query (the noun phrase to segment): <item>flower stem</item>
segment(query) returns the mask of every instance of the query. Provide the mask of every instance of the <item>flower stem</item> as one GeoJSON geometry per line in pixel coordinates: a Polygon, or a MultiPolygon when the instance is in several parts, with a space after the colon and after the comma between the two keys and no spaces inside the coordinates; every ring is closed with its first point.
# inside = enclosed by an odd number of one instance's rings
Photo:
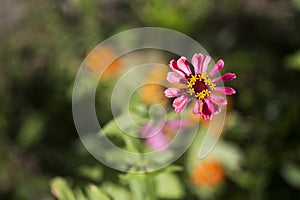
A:
{"type": "Polygon", "coordinates": [[[129,186],[133,194],[135,200],[156,200],[155,190],[155,186],[153,176],[152,177],[150,173],[138,173],[140,174],[135,174],[132,176],[131,177],[129,181],[129,186]]]}

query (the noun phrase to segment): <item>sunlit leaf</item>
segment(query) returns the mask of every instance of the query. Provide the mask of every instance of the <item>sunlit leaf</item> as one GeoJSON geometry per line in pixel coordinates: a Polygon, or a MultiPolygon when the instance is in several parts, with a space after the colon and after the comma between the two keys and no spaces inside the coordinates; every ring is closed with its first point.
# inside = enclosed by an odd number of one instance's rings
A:
{"type": "Polygon", "coordinates": [[[184,192],[182,184],[180,180],[175,174],[171,173],[161,173],[155,177],[156,188],[157,196],[161,198],[172,199],[182,199],[183,195],[184,197],[184,192]]]}
{"type": "Polygon", "coordinates": [[[110,199],[101,189],[94,185],[90,185],[86,188],[85,192],[86,190],[87,195],[89,200],[110,200],[110,199]]]}
{"type": "Polygon", "coordinates": [[[80,166],[78,170],[80,175],[84,176],[85,177],[89,178],[95,181],[100,181],[103,175],[103,173],[102,168],[101,168],[98,166],[93,166],[83,165],[81,166],[80,166]]]}
{"type": "Polygon", "coordinates": [[[287,163],[283,168],[281,171],[281,173],[285,180],[292,186],[296,188],[300,188],[300,166],[298,166],[295,164],[291,163],[287,163]]]}
{"type": "Polygon", "coordinates": [[[120,200],[118,199],[127,200],[132,200],[132,197],[129,191],[122,187],[118,185],[111,183],[107,183],[109,182],[105,183],[104,183],[101,188],[107,193],[115,200],[120,200]]]}
{"type": "Polygon", "coordinates": [[[52,194],[60,200],[76,200],[76,199],[71,189],[67,183],[65,179],[58,177],[56,178],[54,178],[50,183],[51,190],[52,194]]]}
{"type": "MultiPolygon", "coordinates": [[[[296,70],[300,70],[300,51],[299,51],[295,53],[290,55],[285,58],[285,63],[288,68],[296,70]]],[[[299,4],[300,6],[300,3],[299,4]]]]}

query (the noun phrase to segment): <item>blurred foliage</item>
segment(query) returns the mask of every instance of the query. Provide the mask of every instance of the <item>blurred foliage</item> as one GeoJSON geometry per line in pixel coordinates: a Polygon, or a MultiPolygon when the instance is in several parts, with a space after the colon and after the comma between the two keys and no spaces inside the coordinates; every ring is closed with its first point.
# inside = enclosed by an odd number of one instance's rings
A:
{"type": "Polygon", "coordinates": [[[78,190],[73,191],[65,180],[61,178],[55,178],[50,182],[52,194],[60,200],[95,200],[99,199],[108,200],[110,199],[107,195],[96,186],[94,185],[90,185],[85,188],[85,195],[82,190],[76,189],[78,190]]]}
{"type": "MultiPolygon", "coordinates": [[[[297,199],[300,195],[300,131],[299,127],[300,111],[300,95],[299,90],[300,70],[300,5],[299,0],[247,0],[233,0],[167,1],[151,0],[147,1],[135,0],[60,0],[55,1],[43,0],[22,1],[18,0],[5,0],[0,2],[0,66],[0,199],[14,200],[37,199],[57,199],[62,200],[83,199],[131,199],[140,197],[148,186],[152,195],[160,199],[197,199],[202,198],[225,199],[242,199],[246,196],[250,199],[297,199]],[[123,30],[142,26],[158,26],[175,29],[189,35],[203,45],[215,59],[224,58],[226,66],[224,70],[236,72],[238,79],[229,84],[238,91],[232,98],[232,108],[228,115],[222,139],[213,155],[220,162],[225,174],[223,182],[209,194],[205,194],[205,189],[194,186],[189,177],[194,160],[188,157],[194,153],[192,149],[175,163],[184,167],[182,171],[160,172],[146,181],[134,176],[127,180],[116,171],[102,165],[88,153],[80,142],[73,123],[71,106],[73,81],[80,64],[91,49],[106,38],[123,30]]],[[[99,87],[98,97],[97,106],[101,111],[100,124],[104,125],[111,119],[112,115],[108,107],[110,89],[115,80],[109,80],[99,87]]]]}

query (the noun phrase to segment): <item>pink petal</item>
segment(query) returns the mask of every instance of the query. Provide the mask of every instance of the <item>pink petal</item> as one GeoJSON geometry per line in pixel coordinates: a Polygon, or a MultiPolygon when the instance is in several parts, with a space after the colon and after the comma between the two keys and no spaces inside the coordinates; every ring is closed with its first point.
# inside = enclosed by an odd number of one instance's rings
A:
{"type": "Polygon", "coordinates": [[[183,89],[179,88],[169,88],[165,90],[164,93],[166,97],[171,98],[176,97],[183,93],[184,91],[183,89]]]}
{"type": "Polygon", "coordinates": [[[219,71],[224,67],[224,62],[221,58],[214,66],[210,72],[209,75],[211,77],[219,71]]]}
{"type": "Polygon", "coordinates": [[[148,137],[146,140],[146,142],[149,146],[151,149],[157,150],[161,150],[166,149],[168,145],[168,141],[164,134],[162,133],[164,132],[159,132],[158,134],[151,136],[153,137],[148,137]]]}
{"type": "Polygon", "coordinates": [[[152,124],[148,123],[148,124],[143,125],[141,129],[141,136],[144,138],[148,138],[152,136],[154,136],[158,134],[160,134],[160,131],[161,133],[163,127],[161,126],[163,125],[159,125],[153,126],[152,124]]]}
{"type": "Polygon", "coordinates": [[[227,87],[216,87],[215,90],[215,92],[224,93],[222,94],[231,95],[236,93],[236,92],[233,88],[227,87]]]}
{"type": "Polygon", "coordinates": [[[178,130],[181,126],[181,119],[173,119],[175,120],[170,120],[166,122],[165,126],[168,130],[172,130],[172,134],[174,131],[174,134],[177,133],[178,130]]]}
{"type": "Polygon", "coordinates": [[[186,76],[184,77],[189,77],[192,73],[187,60],[186,58],[182,56],[181,58],[177,60],[177,65],[180,70],[184,72],[186,76]]]}
{"type": "Polygon", "coordinates": [[[223,75],[213,79],[213,82],[228,81],[232,80],[236,78],[236,75],[233,73],[227,73],[223,74],[223,75]]]}
{"type": "Polygon", "coordinates": [[[222,105],[226,105],[227,103],[227,102],[226,98],[223,98],[223,97],[212,94],[210,94],[211,99],[215,102],[222,105]]]}
{"type": "Polygon", "coordinates": [[[202,63],[202,67],[201,72],[204,73],[206,72],[209,64],[211,60],[211,57],[207,55],[208,56],[204,56],[204,59],[202,63]]]}
{"type": "Polygon", "coordinates": [[[177,64],[177,61],[175,60],[171,60],[169,65],[173,71],[177,73],[182,77],[186,77],[186,74],[180,69],[179,68],[177,64]]]}
{"type": "Polygon", "coordinates": [[[200,53],[198,54],[194,54],[191,61],[193,66],[194,66],[195,75],[196,74],[200,74],[201,72],[201,64],[203,59],[203,55],[200,53]]]}
{"type": "Polygon", "coordinates": [[[183,111],[186,107],[190,100],[190,99],[187,95],[183,95],[177,98],[173,101],[173,107],[175,108],[175,112],[178,113],[183,111]]]}
{"type": "Polygon", "coordinates": [[[194,54],[194,56],[192,58],[192,64],[194,67],[195,74],[199,74],[207,71],[208,66],[211,60],[211,57],[207,55],[204,55],[200,53],[198,54],[194,54]]]}
{"type": "Polygon", "coordinates": [[[204,99],[202,106],[202,110],[201,115],[204,120],[211,120],[212,118],[212,116],[214,112],[214,107],[212,103],[209,99],[205,100],[204,99]]]}
{"type": "Polygon", "coordinates": [[[198,116],[200,115],[200,108],[202,105],[202,101],[201,103],[198,101],[196,101],[193,111],[193,115],[194,114],[198,116]]]}
{"type": "Polygon", "coordinates": [[[221,109],[219,105],[211,101],[212,105],[213,105],[214,113],[215,114],[219,114],[221,111],[221,109]]]}
{"type": "Polygon", "coordinates": [[[168,72],[167,77],[167,81],[174,84],[183,84],[187,81],[185,79],[180,76],[175,72],[168,72]]]}

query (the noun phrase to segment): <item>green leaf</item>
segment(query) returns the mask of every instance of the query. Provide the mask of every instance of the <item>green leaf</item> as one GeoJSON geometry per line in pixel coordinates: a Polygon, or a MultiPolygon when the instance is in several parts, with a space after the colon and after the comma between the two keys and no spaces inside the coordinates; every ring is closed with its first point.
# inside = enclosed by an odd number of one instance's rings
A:
{"type": "Polygon", "coordinates": [[[288,68],[296,70],[300,70],[300,51],[299,51],[295,53],[287,56],[285,59],[285,63],[288,68]]]}
{"type": "Polygon", "coordinates": [[[147,121],[149,121],[143,117],[142,117],[139,115],[134,113],[130,113],[129,117],[127,113],[122,115],[121,115],[116,118],[115,118],[110,121],[104,126],[102,130],[105,135],[124,135],[123,132],[124,130],[127,134],[129,131],[131,135],[138,135],[140,125],[141,125],[147,121]],[[118,124],[116,122],[117,120],[118,124]],[[120,128],[121,126],[122,130],[120,128]]]}
{"type": "Polygon", "coordinates": [[[144,123],[145,119],[141,118],[139,115],[132,113],[131,112],[131,116],[133,120],[133,121],[131,121],[126,114],[120,116],[115,119],[112,120],[103,127],[102,131],[97,134],[100,136],[104,135],[103,134],[107,136],[116,136],[120,137],[124,141],[126,148],[127,151],[136,152],[138,152],[138,147],[140,143],[139,139],[137,137],[139,136],[140,130],[140,125],[144,123]],[[134,122],[138,124],[133,124],[133,122],[134,120],[134,122]],[[118,127],[121,126],[122,130],[118,127]],[[118,123],[117,125],[116,121],[117,119],[118,123]]]}
{"type": "Polygon", "coordinates": [[[300,167],[295,164],[291,163],[289,163],[285,165],[281,171],[281,173],[284,179],[292,186],[296,188],[300,188],[300,167]]]}
{"type": "Polygon", "coordinates": [[[166,173],[162,173],[158,175],[155,177],[156,189],[157,196],[160,198],[173,199],[182,199],[184,195],[183,187],[181,183],[179,178],[173,173],[168,173],[170,172],[166,173]]]}
{"type": "Polygon", "coordinates": [[[50,185],[52,194],[57,198],[60,200],[76,200],[74,195],[71,189],[67,183],[66,180],[60,177],[58,177],[51,180],[50,185]]]}
{"type": "Polygon", "coordinates": [[[164,1],[158,0],[150,0],[146,2],[140,0],[142,6],[138,9],[138,13],[141,19],[151,25],[155,24],[157,26],[161,26],[166,28],[170,28],[178,30],[183,30],[187,31],[194,24],[196,20],[199,24],[205,18],[206,14],[210,9],[211,5],[209,1],[202,0],[198,1],[187,0],[183,1],[178,1],[175,5],[170,6],[173,1],[169,0],[164,1]],[[183,23],[183,18],[185,19],[183,23]]]}
{"type": "Polygon", "coordinates": [[[292,0],[292,3],[297,10],[300,11],[300,0],[292,0]]]}
{"type": "Polygon", "coordinates": [[[74,195],[76,198],[76,200],[87,200],[87,199],[84,194],[82,190],[80,189],[75,189],[74,191],[74,195]]]}
{"type": "Polygon", "coordinates": [[[148,200],[155,200],[155,185],[154,180],[153,173],[128,173],[124,175],[119,176],[121,177],[120,178],[124,183],[128,185],[133,195],[135,200],[141,200],[139,199],[148,200]]]}
{"type": "Polygon", "coordinates": [[[156,176],[163,173],[171,173],[176,172],[183,171],[183,167],[178,165],[172,165],[168,166],[159,170],[154,171],[149,174],[152,174],[152,176],[156,176]]]}
{"type": "Polygon", "coordinates": [[[86,192],[89,200],[110,200],[110,199],[101,189],[94,185],[90,185],[86,188],[86,192]]]}
{"type": "Polygon", "coordinates": [[[118,185],[111,183],[107,183],[109,182],[105,183],[104,183],[101,188],[108,194],[112,197],[113,200],[132,200],[132,197],[129,191],[122,187],[118,185]]]}
{"type": "Polygon", "coordinates": [[[102,177],[103,176],[103,172],[102,168],[101,168],[98,166],[92,166],[84,165],[79,167],[78,171],[80,175],[93,180],[95,181],[99,181],[102,177]]]}
{"type": "Polygon", "coordinates": [[[42,131],[44,127],[44,122],[42,117],[36,114],[32,114],[24,121],[22,125],[18,135],[17,138],[18,141],[21,145],[22,146],[26,148],[36,143],[40,140],[43,135],[43,133],[42,131]]]}
{"type": "Polygon", "coordinates": [[[103,128],[101,133],[104,133],[106,135],[117,135],[121,133],[122,132],[118,126],[117,125],[115,121],[116,120],[112,120],[108,122],[103,128]]]}

